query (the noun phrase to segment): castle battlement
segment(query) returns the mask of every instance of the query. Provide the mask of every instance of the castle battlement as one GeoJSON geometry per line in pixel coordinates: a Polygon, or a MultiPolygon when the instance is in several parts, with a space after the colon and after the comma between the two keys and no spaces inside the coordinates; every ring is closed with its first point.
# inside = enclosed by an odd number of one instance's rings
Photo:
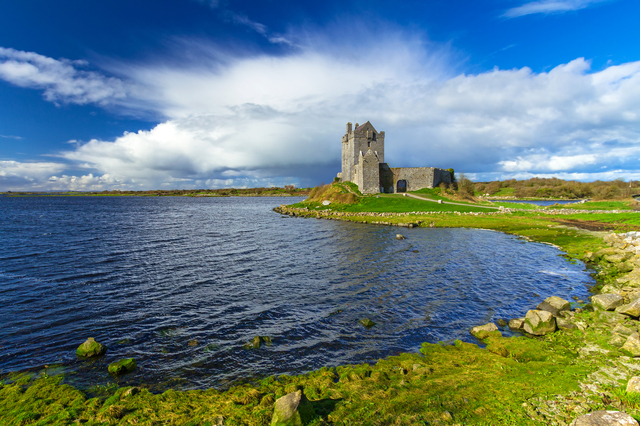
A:
{"type": "Polygon", "coordinates": [[[390,168],[384,161],[384,153],[385,131],[378,132],[371,123],[368,121],[361,125],[356,122],[355,129],[349,121],[346,126],[346,134],[342,136],[342,172],[337,174],[341,182],[347,181],[355,183],[363,194],[370,194],[383,192],[387,193],[413,191],[424,188],[432,188],[443,182],[451,183],[451,175],[447,170],[430,167],[390,168]]]}

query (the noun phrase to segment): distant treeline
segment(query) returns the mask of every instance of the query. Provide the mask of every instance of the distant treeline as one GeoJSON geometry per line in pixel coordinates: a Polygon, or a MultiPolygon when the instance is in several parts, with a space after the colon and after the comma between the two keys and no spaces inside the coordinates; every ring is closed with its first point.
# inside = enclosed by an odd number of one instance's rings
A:
{"type": "Polygon", "coordinates": [[[86,195],[109,196],[210,196],[273,196],[277,195],[292,196],[305,196],[309,194],[311,188],[298,188],[288,187],[284,188],[276,187],[268,188],[233,188],[211,189],[183,189],[161,190],[134,191],[126,190],[108,190],[97,192],[40,192],[36,193],[30,192],[9,192],[13,195],[86,195]]]}
{"type": "Polygon", "coordinates": [[[628,198],[633,195],[640,194],[640,182],[636,181],[626,182],[622,180],[585,182],[573,181],[567,181],[555,178],[533,178],[528,180],[512,180],[485,182],[474,182],[473,184],[476,195],[502,196],[514,196],[518,198],[556,198],[579,199],[589,198],[596,199],[617,199],[628,198]]]}

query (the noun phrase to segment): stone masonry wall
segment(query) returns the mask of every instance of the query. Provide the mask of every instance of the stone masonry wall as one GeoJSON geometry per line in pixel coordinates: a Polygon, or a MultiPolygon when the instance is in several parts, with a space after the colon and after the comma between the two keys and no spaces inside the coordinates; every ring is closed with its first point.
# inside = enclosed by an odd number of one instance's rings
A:
{"type": "Polygon", "coordinates": [[[418,167],[416,168],[391,168],[391,172],[393,173],[393,192],[397,192],[397,184],[399,180],[405,180],[407,184],[406,191],[414,191],[425,188],[433,188],[437,186],[442,182],[451,183],[451,175],[447,170],[429,167],[418,167]]]}

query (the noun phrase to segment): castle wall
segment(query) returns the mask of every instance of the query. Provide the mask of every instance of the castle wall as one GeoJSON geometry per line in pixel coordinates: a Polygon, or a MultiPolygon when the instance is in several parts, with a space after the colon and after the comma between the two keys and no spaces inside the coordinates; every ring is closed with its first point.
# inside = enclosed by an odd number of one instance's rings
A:
{"type": "MultiPolygon", "coordinates": [[[[398,181],[402,180],[406,181],[406,192],[413,191],[425,188],[433,188],[437,186],[442,182],[451,183],[451,175],[447,170],[429,167],[419,167],[415,168],[390,168],[393,178],[393,192],[397,192],[397,187],[398,181]]],[[[389,187],[385,185],[385,193],[389,187]]]]}

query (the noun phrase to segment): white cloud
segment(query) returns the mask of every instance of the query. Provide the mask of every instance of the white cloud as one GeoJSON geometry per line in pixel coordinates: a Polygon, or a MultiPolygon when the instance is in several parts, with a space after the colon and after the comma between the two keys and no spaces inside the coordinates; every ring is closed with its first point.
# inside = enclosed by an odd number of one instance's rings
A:
{"type": "MultiPolygon", "coordinates": [[[[378,130],[386,130],[386,160],[393,166],[424,166],[449,167],[481,177],[495,172],[503,176],[556,173],[571,176],[589,176],[595,173],[618,177],[632,175],[640,166],[640,61],[592,71],[589,62],[582,57],[539,74],[527,68],[454,75],[447,51],[435,49],[419,34],[410,34],[378,26],[375,34],[365,34],[362,38],[346,37],[339,30],[307,33],[291,30],[286,36],[300,46],[277,56],[231,51],[200,42],[194,44],[198,63],[120,64],[114,72],[126,76],[132,87],[128,102],[152,107],[167,119],[152,129],[124,134],[114,140],[95,140],[74,146],[59,155],[88,171],[73,183],[138,188],[224,186],[261,186],[278,183],[314,184],[330,181],[340,167],[340,141],[346,121],[371,121],[378,130]]],[[[73,184],[63,176],[54,182],[73,184]]]]}
{"type": "Polygon", "coordinates": [[[44,182],[53,174],[62,172],[67,166],[63,164],[50,162],[28,162],[6,161],[0,161],[0,189],[14,190],[32,188],[38,189],[43,182],[44,182]]]}
{"type": "Polygon", "coordinates": [[[0,78],[18,86],[31,88],[42,89],[46,100],[56,102],[82,104],[94,103],[105,105],[126,97],[126,86],[120,79],[105,76],[97,72],[82,70],[88,64],[84,61],[72,61],[65,59],[58,60],[34,53],[0,47],[0,78]]]}
{"type": "Polygon", "coordinates": [[[545,14],[554,14],[574,11],[586,8],[595,4],[611,0],[540,0],[538,1],[530,1],[520,6],[509,9],[503,14],[504,17],[511,18],[540,13],[545,14]]]}

